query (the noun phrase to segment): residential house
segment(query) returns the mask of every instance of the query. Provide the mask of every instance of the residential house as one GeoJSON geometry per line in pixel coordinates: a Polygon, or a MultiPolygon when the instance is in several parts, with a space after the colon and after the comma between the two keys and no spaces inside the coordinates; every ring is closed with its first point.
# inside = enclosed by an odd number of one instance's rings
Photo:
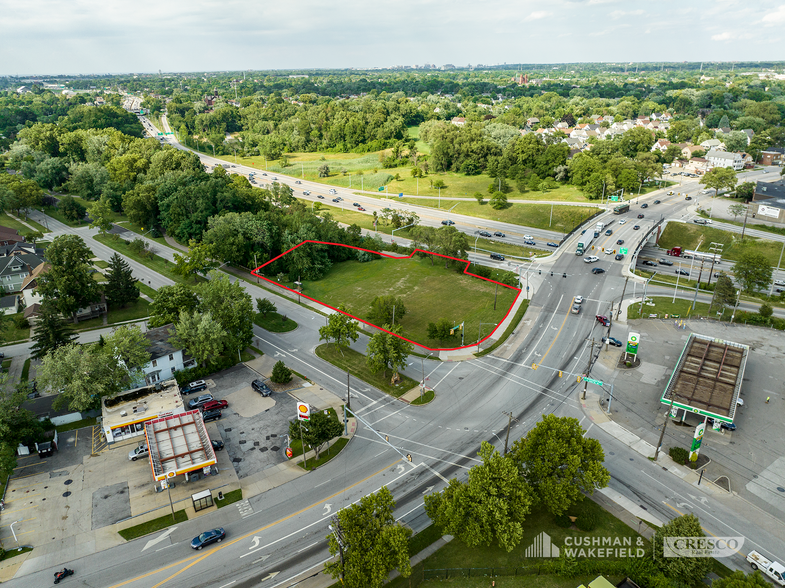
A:
{"type": "Polygon", "coordinates": [[[701,147],[707,151],[712,150],[724,150],[724,144],[718,139],[707,139],[700,144],[701,147]]]}
{"type": "Polygon", "coordinates": [[[671,142],[666,139],[658,139],[655,143],[651,149],[652,152],[657,151],[664,153],[671,144],[671,142]]]}
{"type": "Polygon", "coordinates": [[[689,161],[684,167],[684,171],[691,173],[703,174],[709,170],[710,166],[708,161],[706,158],[696,157],[692,157],[689,161]]]}
{"type": "Polygon", "coordinates": [[[174,324],[169,324],[161,327],[150,329],[144,334],[149,343],[147,349],[150,353],[151,359],[142,369],[145,374],[145,379],[147,384],[174,378],[176,372],[195,366],[194,359],[185,359],[183,350],[173,345],[169,340],[175,333],[174,324]]]}
{"type": "Polygon", "coordinates": [[[740,154],[742,158],[743,164],[745,168],[753,168],[754,166],[754,161],[753,157],[749,154],[745,152],[741,152],[740,154]]]}
{"type": "Polygon", "coordinates": [[[31,91],[30,87],[23,85],[16,89],[16,93],[21,94],[26,94],[31,92],[31,91]]]}
{"type": "Polygon", "coordinates": [[[751,129],[742,129],[741,132],[744,132],[747,136],[747,145],[749,145],[754,136],[754,131],[751,129]]]}
{"type": "Polygon", "coordinates": [[[737,171],[742,170],[744,166],[741,154],[716,150],[712,150],[707,153],[706,158],[708,161],[710,167],[729,167],[737,171]]]}
{"type": "Polygon", "coordinates": [[[530,117],[532,118],[527,119],[526,124],[527,127],[533,130],[534,129],[539,125],[539,119],[535,117],[530,117]]]}
{"type": "Polygon", "coordinates": [[[51,267],[48,263],[42,262],[34,268],[30,274],[23,281],[20,289],[21,289],[24,305],[27,309],[42,302],[42,297],[37,290],[38,284],[38,278],[51,267]]]}
{"type": "Polygon", "coordinates": [[[6,292],[14,292],[19,291],[25,278],[29,276],[33,269],[43,262],[43,259],[37,255],[29,253],[15,253],[6,257],[0,258],[0,287],[6,292]]]}
{"type": "Polygon", "coordinates": [[[1,226],[0,227],[0,246],[7,246],[16,243],[25,241],[24,237],[19,235],[17,230],[1,226]]]}
{"type": "Polygon", "coordinates": [[[450,120],[452,124],[459,127],[463,127],[464,126],[466,121],[464,117],[454,117],[450,120]]]}
{"type": "Polygon", "coordinates": [[[18,313],[19,309],[19,295],[7,295],[0,298],[0,314],[14,314],[18,313]]]}
{"type": "Polygon", "coordinates": [[[682,158],[689,160],[693,157],[693,153],[700,151],[703,152],[706,150],[701,146],[699,145],[685,145],[682,149],[682,158]]]}
{"type": "Polygon", "coordinates": [[[773,147],[765,149],[761,153],[761,164],[765,166],[776,165],[781,165],[785,159],[785,148],[779,148],[773,147]]]}

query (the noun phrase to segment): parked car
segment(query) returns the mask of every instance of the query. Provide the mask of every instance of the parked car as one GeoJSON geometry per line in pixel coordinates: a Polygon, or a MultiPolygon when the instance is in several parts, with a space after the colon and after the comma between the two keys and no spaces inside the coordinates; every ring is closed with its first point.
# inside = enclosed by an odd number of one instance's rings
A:
{"type": "Polygon", "coordinates": [[[598,274],[605,273],[605,269],[598,267],[596,267],[592,269],[592,273],[594,274],[598,274]]]}
{"type": "Polygon", "coordinates": [[[223,528],[217,528],[202,533],[193,539],[190,546],[194,549],[199,550],[208,545],[214,543],[220,543],[225,538],[226,534],[223,528]]]}
{"type": "Polygon", "coordinates": [[[252,388],[264,397],[269,397],[272,393],[272,391],[267,384],[260,379],[257,379],[252,382],[252,388]]]}
{"type": "Polygon", "coordinates": [[[583,307],[578,304],[573,304],[571,311],[574,314],[580,314],[582,308],[583,307]]]}
{"type": "MultiPolygon", "coordinates": [[[[735,431],[737,428],[734,423],[728,423],[720,420],[720,428],[731,431],[735,431]]],[[[713,428],[714,419],[710,418],[707,418],[707,425],[713,428]]]]}
{"type": "Polygon", "coordinates": [[[621,347],[623,343],[619,340],[613,337],[603,337],[602,340],[603,343],[607,343],[611,345],[617,347],[621,347]]]}
{"type": "Polygon", "coordinates": [[[213,395],[208,393],[201,395],[196,398],[192,399],[188,402],[188,408],[192,410],[196,409],[209,402],[214,400],[213,395]]]}
{"type": "Polygon", "coordinates": [[[615,260],[622,260],[624,258],[624,254],[619,253],[615,255],[615,260]]]}
{"type": "Polygon", "coordinates": [[[589,256],[585,258],[584,257],[584,262],[587,263],[593,263],[599,261],[599,258],[596,256],[589,256]]]}
{"type": "Polygon", "coordinates": [[[547,242],[547,246],[557,248],[559,247],[559,244],[554,242],[547,242]]]}
{"type": "Polygon", "coordinates": [[[202,416],[204,422],[209,422],[214,420],[218,420],[222,418],[222,414],[221,410],[215,410],[205,411],[202,416]]]}
{"type": "Polygon", "coordinates": [[[604,326],[610,326],[610,322],[607,316],[601,315],[596,315],[594,318],[604,326]]]}
{"type": "Polygon", "coordinates": [[[215,451],[219,451],[224,449],[224,445],[223,441],[212,439],[211,442],[212,446],[215,451]]]}
{"type": "Polygon", "coordinates": [[[659,259],[658,262],[660,265],[671,266],[673,265],[673,262],[665,259],[659,259]]]}
{"type": "Polygon", "coordinates": [[[228,402],[223,399],[219,400],[213,400],[206,403],[201,406],[199,409],[205,412],[211,410],[228,408],[228,402]]]}
{"type": "Polygon", "coordinates": [[[453,221],[449,219],[446,219],[441,221],[441,224],[446,226],[450,226],[455,224],[454,221],[453,221]]]}
{"type": "Polygon", "coordinates": [[[688,276],[690,275],[688,271],[682,269],[678,269],[674,271],[677,273],[683,276],[688,276]]]}
{"type": "Polygon", "coordinates": [[[198,380],[188,384],[181,389],[181,394],[186,395],[194,393],[199,392],[207,388],[207,383],[203,380],[198,380]]]}
{"type": "Polygon", "coordinates": [[[497,231],[492,234],[496,237],[505,238],[506,236],[503,232],[497,231]]]}
{"type": "Polygon", "coordinates": [[[624,239],[618,239],[616,243],[618,245],[622,245],[624,243],[624,239]]]}
{"type": "Polygon", "coordinates": [[[149,449],[146,443],[141,445],[140,445],[130,451],[127,458],[131,461],[135,461],[138,459],[146,458],[149,454],[149,449]]]}
{"type": "Polygon", "coordinates": [[[496,253],[491,253],[490,256],[490,258],[498,261],[504,261],[505,259],[503,255],[496,253]]]}

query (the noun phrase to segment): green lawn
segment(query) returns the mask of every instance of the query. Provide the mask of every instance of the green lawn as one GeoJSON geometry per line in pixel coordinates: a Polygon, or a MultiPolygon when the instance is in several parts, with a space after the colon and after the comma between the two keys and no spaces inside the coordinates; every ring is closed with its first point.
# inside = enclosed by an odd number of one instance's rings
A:
{"type": "Polygon", "coordinates": [[[482,349],[477,355],[478,357],[489,354],[505,342],[516,328],[517,328],[527,309],[529,304],[529,300],[523,300],[521,303],[512,320],[502,335],[500,339],[485,349],[482,349]]]}
{"type": "MultiPolygon", "coordinates": [[[[20,235],[24,235],[26,233],[31,231],[31,229],[15,219],[10,217],[7,213],[2,213],[0,216],[0,226],[10,228],[18,231],[20,235]]],[[[45,228],[34,221],[27,219],[26,223],[34,227],[42,233],[47,233],[50,231],[45,228]]],[[[25,218],[23,214],[21,218],[25,218]]]]}
{"type": "Polygon", "coordinates": [[[254,318],[254,323],[268,331],[278,333],[288,332],[296,329],[298,325],[295,321],[276,312],[268,312],[266,316],[262,316],[261,314],[256,314],[254,318]]]}
{"type": "Polygon", "coordinates": [[[29,375],[31,359],[28,357],[25,361],[23,365],[22,373],[21,374],[21,381],[26,383],[29,379],[29,375]]]}
{"type": "Polygon", "coordinates": [[[83,419],[62,425],[56,427],[58,434],[87,427],[93,427],[97,422],[97,417],[90,417],[92,418],[83,419]]]}
{"type": "MultiPolygon", "coordinates": [[[[129,243],[121,239],[116,239],[109,235],[97,235],[93,238],[124,255],[146,266],[176,282],[188,285],[193,285],[196,283],[192,277],[185,278],[173,272],[174,264],[156,255],[152,256],[152,258],[142,257],[130,249],[129,243]]],[[[197,281],[204,281],[204,278],[199,277],[197,281]]]]}
{"type": "Polygon", "coordinates": [[[145,284],[140,281],[136,281],[136,285],[142,294],[145,294],[150,297],[154,298],[156,294],[156,290],[145,284]]]}
{"type": "Polygon", "coordinates": [[[166,515],[138,525],[121,530],[118,533],[127,541],[135,539],[166,528],[174,524],[185,522],[188,518],[185,510],[175,511],[174,522],[171,514],[166,515]]]}
{"type": "Polygon", "coordinates": [[[115,223],[122,227],[156,242],[163,246],[170,247],[165,238],[163,237],[152,237],[149,227],[141,227],[129,221],[123,221],[115,223]]]}
{"type": "Polygon", "coordinates": [[[319,460],[310,457],[307,461],[307,466],[306,468],[301,460],[297,460],[297,464],[300,468],[311,471],[330,461],[331,459],[335,458],[346,445],[348,443],[349,439],[342,437],[337,439],[333,445],[326,449],[320,452],[319,460]]]}
{"type": "Polygon", "coordinates": [[[422,396],[417,398],[410,403],[413,405],[422,405],[427,404],[433,400],[435,396],[433,390],[427,390],[422,396]]]}
{"type": "Polygon", "coordinates": [[[237,490],[230,491],[224,494],[224,500],[215,499],[215,504],[219,509],[230,504],[237,502],[242,500],[242,489],[235,489],[237,490]]]}
{"type": "Polygon", "coordinates": [[[15,327],[12,319],[17,316],[22,316],[23,313],[18,313],[13,315],[7,315],[4,328],[0,336],[0,340],[5,344],[18,341],[29,339],[31,333],[30,327],[23,328],[19,329],[15,327]]]}
{"type": "MultiPolygon", "coordinates": [[[[739,234],[726,231],[708,226],[675,222],[668,223],[659,240],[659,246],[664,249],[680,246],[685,249],[694,250],[700,242],[699,251],[709,252],[710,243],[719,243],[723,244],[722,253],[722,260],[735,261],[744,251],[750,249],[765,256],[772,267],[776,267],[782,250],[782,243],[746,236],[742,242],[739,234]]],[[[728,264],[723,263],[719,268],[728,270],[728,264]]]]}
{"type": "Polygon", "coordinates": [[[455,265],[446,270],[440,257],[432,264],[430,255],[425,258],[399,259],[380,258],[368,263],[349,261],[334,265],[325,277],[316,281],[303,281],[303,293],[333,307],[344,305],[348,313],[373,323],[368,317],[371,302],[378,296],[392,294],[405,300],[406,315],[396,317],[395,323],[402,326],[404,336],[428,347],[457,347],[461,345],[460,334],[442,342],[427,338],[427,324],[444,318],[456,325],[465,322],[465,345],[473,343],[480,323],[497,323],[503,319],[516,297],[517,291],[500,285],[494,310],[494,297],[497,286],[491,282],[458,273],[455,265]]]}
{"type": "Polygon", "coordinates": [[[96,260],[98,261],[93,261],[93,265],[98,268],[103,269],[105,269],[109,267],[109,263],[107,261],[101,260],[96,260]]]}
{"type": "MultiPolygon", "coordinates": [[[[116,308],[110,307],[107,318],[107,324],[111,325],[127,321],[140,319],[148,317],[150,313],[149,308],[150,302],[141,298],[134,303],[128,305],[124,308],[116,308]]],[[[77,325],[73,325],[74,330],[79,331],[89,330],[105,326],[103,320],[103,316],[98,318],[86,320],[78,323],[77,325]]]]}
{"type": "MultiPolygon", "coordinates": [[[[674,302],[672,297],[647,297],[655,305],[643,304],[643,318],[649,318],[649,314],[656,314],[658,318],[665,318],[666,313],[670,318],[674,315],[680,315],[676,318],[686,318],[689,316],[707,316],[709,304],[697,302],[695,307],[695,311],[692,311],[692,301],[678,298],[674,302]]],[[[640,311],[641,307],[640,303],[631,305],[628,309],[627,314],[629,319],[634,319],[641,318],[640,311]]],[[[732,308],[726,308],[724,314],[721,318],[728,320],[732,313],[732,308]]],[[[711,318],[718,318],[716,313],[719,309],[719,305],[714,308],[711,318]]]]}
{"type": "Polygon", "coordinates": [[[407,376],[401,375],[401,380],[396,386],[390,383],[392,375],[388,369],[386,377],[383,370],[373,374],[366,364],[366,356],[348,348],[338,350],[335,344],[321,344],[314,350],[317,356],[340,368],[344,371],[349,371],[353,377],[365,382],[397,398],[419,384],[407,376]]]}

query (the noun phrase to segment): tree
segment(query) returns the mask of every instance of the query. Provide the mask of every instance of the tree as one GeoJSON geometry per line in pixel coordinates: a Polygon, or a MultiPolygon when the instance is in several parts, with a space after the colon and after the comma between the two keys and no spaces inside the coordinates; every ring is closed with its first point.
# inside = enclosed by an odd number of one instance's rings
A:
{"type": "Polygon", "coordinates": [[[318,169],[318,174],[320,178],[329,177],[330,173],[330,169],[328,165],[326,164],[322,164],[318,169]]]}
{"type": "Polygon", "coordinates": [[[480,192],[475,192],[473,196],[477,201],[479,205],[482,205],[484,200],[484,195],[480,192]]]}
{"type": "MultiPolygon", "coordinates": [[[[424,244],[429,251],[435,251],[439,240],[439,233],[434,227],[424,226],[416,226],[411,229],[410,233],[414,239],[424,244]]],[[[432,265],[434,265],[434,256],[430,254],[432,265]]]]}
{"type": "Polygon", "coordinates": [[[731,168],[713,168],[704,174],[698,183],[706,186],[706,188],[715,188],[715,197],[719,190],[732,190],[736,185],[737,181],[736,172],[731,168]]]}
{"type": "Polygon", "coordinates": [[[75,340],[76,336],[70,329],[53,303],[49,300],[44,300],[40,308],[34,330],[33,339],[34,343],[31,348],[31,358],[40,359],[56,349],[75,340]]]}
{"type": "Polygon", "coordinates": [[[520,543],[523,533],[523,525],[526,515],[530,512],[533,501],[532,492],[521,476],[514,460],[499,453],[492,445],[484,441],[478,454],[484,463],[472,467],[469,471],[467,483],[462,483],[453,477],[442,492],[425,495],[425,511],[437,527],[444,533],[456,536],[470,547],[488,546],[494,543],[509,552],[520,543]]]}
{"type": "Polygon", "coordinates": [[[507,195],[498,191],[493,193],[491,197],[490,202],[491,207],[495,210],[502,210],[508,206],[508,200],[507,195]]]}
{"type": "Polygon", "coordinates": [[[114,221],[114,215],[109,203],[105,197],[93,203],[88,206],[87,211],[91,220],[89,228],[98,228],[101,235],[104,235],[112,229],[114,221]]]}
{"type": "Polygon", "coordinates": [[[748,138],[747,134],[741,131],[732,131],[729,133],[724,135],[721,139],[725,145],[726,150],[730,152],[740,152],[746,150],[749,138],[748,138]]]}
{"type": "Polygon", "coordinates": [[[755,188],[755,183],[751,182],[743,182],[736,187],[736,196],[742,198],[747,202],[751,200],[753,196],[755,188]]]}
{"type": "MultiPolygon", "coordinates": [[[[454,258],[466,258],[469,246],[467,238],[465,234],[459,231],[453,226],[441,226],[436,232],[438,249],[441,254],[454,258]]],[[[445,259],[445,269],[449,266],[451,259],[445,259]]]]}
{"type": "Polygon", "coordinates": [[[104,338],[104,349],[114,361],[121,362],[129,373],[136,368],[140,368],[150,361],[149,343],[139,325],[123,325],[114,329],[110,335],[104,338]]]}
{"type": "Polygon", "coordinates": [[[771,282],[773,270],[766,257],[762,253],[747,249],[740,254],[734,267],[734,273],[736,278],[742,286],[745,292],[750,293],[757,289],[763,290],[768,287],[771,282]]]}
{"type": "MultiPolygon", "coordinates": [[[[711,305],[712,307],[718,305],[721,309],[729,305],[733,305],[736,299],[736,290],[730,277],[722,271],[720,273],[715,284],[713,299],[711,305]]],[[[711,307],[708,311],[711,312],[711,307]]]]}
{"type": "Polygon", "coordinates": [[[270,378],[272,382],[280,384],[285,384],[292,380],[292,371],[283,363],[285,362],[279,360],[274,366],[272,371],[271,378],[270,378]]]}
{"type": "Polygon", "coordinates": [[[770,585],[759,570],[747,575],[743,571],[737,570],[730,575],[719,579],[713,580],[711,584],[711,588],[770,588],[770,585]]]}
{"type": "Polygon", "coordinates": [[[140,291],[133,276],[133,272],[129,264],[115,252],[110,260],[106,275],[107,281],[104,292],[106,297],[110,304],[124,308],[127,304],[135,302],[140,297],[140,291]]]}
{"type": "Polygon", "coordinates": [[[345,314],[346,310],[344,306],[339,306],[339,312],[333,313],[329,315],[327,324],[319,329],[320,340],[324,340],[329,344],[329,340],[334,340],[336,345],[339,349],[349,345],[357,340],[359,336],[359,326],[357,322],[349,316],[345,314]]]}
{"type": "Polygon", "coordinates": [[[728,208],[728,212],[734,216],[734,220],[740,215],[744,214],[747,210],[747,206],[743,204],[739,203],[733,203],[728,208]]]}
{"type": "Polygon", "coordinates": [[[394,319],[397,317],[400,321],[406,313],[406,308],[403,301],[400,297],[396,297],[392,295],[384,295],[375,297],[371,304],[371,308],[368,317],[378,325],[387,323],[394,324],[394,319]]]}
{"type": "Polygon", "coordinates": [[[80,203],[70,195],[66,195],[61,197],[57,206],[58,210],[62,213],[65,218],[73,222],[78,222],[84,219],[87,209],[80,203]]]}
{"type": "Polygon", "coordinates": [[[388,332],[379,332],[373,335],[369,341],[367,348],[367,354],[366,363],[374,374],[383,368],[385,378],[389,367],[395,370],[404,368],[409,354],[413,351],[413,345],[397,336],[401,331],[400,325],[392,326],[386,324],[382,327],[388,332]]]}
{"type": "Polygon", "coordinates": [[[256,300],[257,312],[265,317],[268,312],[276,312],[277,310],[275,303],[266,298],[257,298],[256,300]]]}
{"type": "Polygon", "coordinates": [[[203,312],[209,312],[227,334],[226,349],[235,353],[251,344],[253,337],[253,304],[251,296],[246,292],[240,281],[232,283],[227,275],[213,270],[209,275],[209,280],[199,285],[196,290],[199,300],[198,311],[203,312]]]}
{"type": "Polygon", "coordinates": [[[44,238],[44,234],[42,232],[35,230],[30,230],[22,234],[24,235],[26,241],[34,245],[38,241],[44,238]]]}
{"type": "Polygon", "coordinates": [[[766,319],[770,319],[773,313],[773,308],[767,303],[762,303],[758,311],[760,316],[766,319]]]}
{"type": "Polygon", "coordinates": [[[670,579],[677,580],[685,585],[697,585],[703,582],[706,575],[712,567],[712,559],[703,557],[664,557],[664,542],[666,538],[675,537],[705,537],[705,533],[701,527],[699,519],[694,514],[687,514],[673,519],[656,531],[654,539],[654,560],[662,572],[670,579]]]}
{"type": "Polygon", "coordinates": [[[412,533],[410,529],[395,521],[394,514],[395,502],[388,488],[384,485],[378,492],[362,497],[358,502],[340,510],[336,515],[335,527],[341,538],[341,545],[333,534],[328,535],[330,554],[335,556],[342,550],[343,558],[325,564],[325,572],[330,574],[333,578],[341,578],[344,586],[348,588],[380,588],[385,582],[390,572],[396,568],[403,578],[411,575],[408,541],[412,533]]]}
{"type": "Polygon", "coordinates": [[[435,323],[432,322],[427,325],[427,334],[430,339],[444,341],[451,336],[451,331],[454,325],[452,322],[445,318],[441,318],[435,323]]]}
{"type": "Polygon", "coordinates": [[[189,251],[185,254],[174,253],[173,258],[176,265],[173,272],[184,277],[193,276],[196,282],[198,274],[205,275],[218,266],[216,262],[211,259],[213,255],[213,249],[212,245],[203,243],[201,245],[192,239],[189,242],[189,251]]]}
{"type": "Polygon", "coordinates": [[[70,234],[56,236],[47,250],[47,258],[52,266],[38,279],[39,291],[44,298],[51,300],[57,309],[64,315],[71,315],[76,323],[76,311],[100,299],[99,286],[92,276],[91,259],[93,255],[80,236],[70,234]]]}
{"type": "Polygon", "coordinates": [[[150,327],[158,327],[177,322],[179,319],[181,310],[189,313],[196,309],[198,302],[198,297],[190,288],[182,284],[175,284],[170,286],[163,286],[157,290],[150,306],[150,318],[148,322],[150,327]]]}
{"type": "Polygon", "coordinates": [[[219,356],[225,349],[228,337],[226,332],[219,323],[215,320],[210,312],[190,312],[182,310],[178,321],[175,325],[175,334],[170,340],[173,345],[187,350],[200,365],[207,365],[209,359],[219,356]]]}
{"type": "Polygon", "coordinates": [[[306,446],[312,448],[315,452],[317,461],[323,445],[343,433],[343,425],[335,416],[327,414],[322,410],[311,412],[310,420],[301,424],[297,420],[289,422],[289,434],[292,439],[299,439],[306,446]]]}
{"type": "Polygon", "coordinates": [[[606,487],[611,477],[604,467],[604,453],[599,441],[584,436],[584,432],[577,419],[548,414],[524,437],[515,442],[511,451],[511,458],[517,462],[524,479],[533,490],[536,499],[554,515],[562,515],[574,503],[582,499],[582,492],[593,493],[594,489],[606,487]]]}

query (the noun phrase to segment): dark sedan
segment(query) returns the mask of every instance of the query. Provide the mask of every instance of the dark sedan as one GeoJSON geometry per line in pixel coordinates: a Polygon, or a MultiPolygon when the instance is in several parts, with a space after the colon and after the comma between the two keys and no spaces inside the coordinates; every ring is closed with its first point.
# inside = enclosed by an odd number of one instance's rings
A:
{"type": "Polygon", "coordinates": [[[646,203],[645,203],[641,205],[642,210],[643,209],[648,208],[649,205],[646,203]]]}
{"type": "Polygon", "coordinates": [[[503,232],[497,231],[492,234],[497,237],[503,238],[507,237],[506,236],[503,232]]]}
{"type": "Polygon", "coordinates": [[[618,245],[622,245],[624,242],[624,240],[622,239],[618,239],[616,243],[618,245]]]}
{"type": "Polygon", "coordinates": [[[620,347],[622,346],[622,342],[619,340],[613,337],[602,337],[602,342],[613,346],[620,347]]]}
{"type": "Polygon", "coordinates": [[[644,214],[639,214],[638,213],[637,218],[640,219],[644,218],[644,214]]]}
{"type": "Polygon", "coordinates": [[[678,269],[677,271],[676,269],[676,273],[681,275],[684,276],[688,276],[690,275],[688,271],[682,269],[678,269]]]}
{"type": "Polygon", "coordinates": [[[220,543],[225,538],[226,534],[223,528],[216,528],[202,533],[193,539],[190,546],[194,549],[199,550],[208,545],[214,543],[220,543]]]}
{"type": "Polygon", "coordinates": [[[635,225],[633,228],[633,230],[639,230],[640,228],[640,226],[639,225],[635,225]]]}
{"type": "Polygon", "coordinates": [[[536,245],[536,242],[531,240],[526,240],[525,239],[524,244],[529,245],[536,245]]]}
{"type": "Polygon", "coordinates": [[[490,237],[492,236],[490,232],[482,230],[477,232],[479,233],[478,234],[483,237],[490,237]]]}
{"type": "Polygon", "coordinates": [[[594,274],[598,274],[605,273],[605,271],[604,269],[599,267],[596,267],[592,269],[592,273],[594,274]]]}
{"type": "Polygon", "coordinates": [[[556,248],[559,247],[559,244],[554,242],[547,242],[547,246],[556,248]]]}

